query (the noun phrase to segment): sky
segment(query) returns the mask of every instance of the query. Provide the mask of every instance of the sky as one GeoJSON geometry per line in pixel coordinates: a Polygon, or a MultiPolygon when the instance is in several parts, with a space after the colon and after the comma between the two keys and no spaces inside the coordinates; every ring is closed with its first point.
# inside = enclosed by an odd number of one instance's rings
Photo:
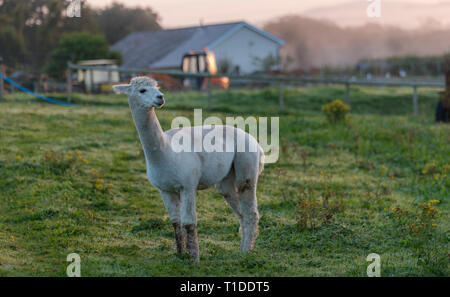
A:
{"type": "MultiPolygon", "coordinates": [[[[149,6],[155,10],[161,17],[161,24],[166,28],[179,27],[191,25],[198,25],[201,21],[206,24],[216,23],[240,20],[245,20],[259,26],[266,21],[284,15],[301,13],[313,9],[341,4],[349,2],[349,0],[225,0],[123,0],[86,0],[93,6],[100,7],[111,3],[114,1],[123,3],[128,6],[149,6]]],[[[442,0],[380,0],[382,4],[385,1],[389,2],[432,3],[445,2],[442,0]]],[[[370,4],[369,0],[354,0],[350,2],[354,2],[359,1],[365,3],[370,4]]]]}

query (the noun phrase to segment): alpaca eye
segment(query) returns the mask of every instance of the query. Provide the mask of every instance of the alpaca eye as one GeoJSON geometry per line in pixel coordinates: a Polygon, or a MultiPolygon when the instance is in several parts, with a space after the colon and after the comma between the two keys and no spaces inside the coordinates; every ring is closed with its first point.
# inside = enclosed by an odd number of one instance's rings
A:
{"type": "Polygon", "coordinates": [[[142,93],[142,94],[146,92],[146,89],[142,89],[141,91],[140,89],[140,93],[142,93]]]}

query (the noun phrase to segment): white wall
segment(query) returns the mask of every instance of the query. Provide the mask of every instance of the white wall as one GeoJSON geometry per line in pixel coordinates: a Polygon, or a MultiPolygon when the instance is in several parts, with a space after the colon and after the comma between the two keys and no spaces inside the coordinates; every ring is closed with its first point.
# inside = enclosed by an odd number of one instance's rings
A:
{"type": "Polygon", "coordinates": [[[278,55],[279,44],[263,36],[262,35],[247,28],[243,27],[228,38],[211,48],[210,48],[215,54],[218,64],[221,59],[229,59],[233,65],[240,65],[240,74],[247,74],[262,69],[258,69],[258,65],[254,65],[254,57],[264,58],[271,54],[275,57],[278,55]]]}
{"type": "MultiPolygon", "coordinates": [[[[92,81],[94,85],[99,84],[104,84],[109,83],[109,76],[108,71],[94,70],[92,72],[93,73],[93,77],[92,81]]],[[[78,70],[78,81],[80,82],[84,82],[88,90],[92,90],[91,82],[91,71],[87,70],[88,71],[78,70]]],[[[120,81],[120,76],[118,71],[111,71],[111,83],[116,83],[120,81]]],[[[113,68],[117,68],[117,65],[100,65],[103,66],[109,66],[113,68]]]]}

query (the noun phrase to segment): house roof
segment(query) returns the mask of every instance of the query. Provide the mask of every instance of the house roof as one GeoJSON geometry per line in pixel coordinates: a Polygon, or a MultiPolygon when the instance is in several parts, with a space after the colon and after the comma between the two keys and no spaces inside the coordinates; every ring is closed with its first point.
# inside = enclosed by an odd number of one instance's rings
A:
{"type": "Polygon", "coordinates": [[[116,60],[108,59],[96,59],[94,60],[86,60],[78,61],[78,65],[87,66],[91,66],[108,65],[117,65],[117,61],[116,60]]]}
{"type": "Polygon", "coordinates": [[[285,42],[271,34],[259,29],[244,22],[229,23],[175,29],[132,33],[112,46],[111,49],[121,52],[123,57],[123,67],[128,68],[167,68],[181,65],[181,61],[184,54],[192,50],[197,51],[202,51],[205,47],[212,48],[218,45],[240,29],[244,27],[249,29],[281,45],[285,42]]]}

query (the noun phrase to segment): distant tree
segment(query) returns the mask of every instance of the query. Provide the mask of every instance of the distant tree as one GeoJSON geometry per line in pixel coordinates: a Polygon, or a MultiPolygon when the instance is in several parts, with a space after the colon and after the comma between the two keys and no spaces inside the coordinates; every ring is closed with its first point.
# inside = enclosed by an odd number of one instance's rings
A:
{"type": "Polygon", "coordinates": [[[14,64],[19,61],[39,69],[47,62],[48,53],[57,47],[59,39],[64,32],[83,31],[98,32],[97,26],[93,10],[82,0],[82,18],[66,18],[65,13],[70,1],[68,0],[0,0],[0,41],[1,39],[0,53],[6,56],[5,61],[7,63],[14,64]]]}
{"type": "Polygon", "coordinates": [[[47,72],[52,75],[57,75],[67,68],[67,62],[70,61],[75,63],[81,60],[98,59],[115,59],[121,61],[120,53],[109,50],[109,45],[103,35],[99,34],[92,34],[85,32],[79,32],[75,33],[71,33],[66,35],[61,39],[57,48],[52,53],[50,61],[46,68],[47,72]]]}
{"type": "Polygon", "coordinates": [[[121,4],[115,2],[107,7],[98,11],[96,16],[99,26],[101,32],[105,35],[107,40],[111,45],[125,37],[132,32],[143,31],[152,31],[161,29],[159,22],[159,15],[150,8],[128,8],[121,4]]]}
{"type": "Polygon", "coordinates": [[[14,27],[10,26],[0,26],[0,55],[4,60],[4,64],[8,66],[13,67],[19,62],[21,61],[21,56],[16,54],[17,53],[23,52],[25,48],[25,44],[22,36],[18,33],[14,27]]]}
{"type": "Polygon", "coordinates": [[[96,18],[97,10],[91,7],[84,1],[82,1],[81,10],[81,17],[64,17],[62,22],[61,31],[65,33],[68,32],[82,32],[101,33],[98,22],[96,18]]]}
{"type": "Polygon", "coordinates": [[[233,66],[231,60],[227,58],[222,58],[217,61],[218,73],[223,74],[230,74],[233,66]]]}
{"type": "MultiPolygon", "coordinates": [[[[68,58],[71,54],[61,50],[59,41],[65,33],[84,32],[94,34],[105,34],[107,42],[106,48],[133,31],[156,30],[161,28],[158,15],[151,8],[128,8],[122,5],[115,3],[103,9],[95,9],[89,6],[86,0],[81,0],[81,17],[68,17],[66,11],[71,0],[0,0],[0,54],[4,59],[4,63],[11,66],[26,65],[28,69],[41,70],[44,65],[48,65],[47,69],[62,69],[57,64],[65,66],[68,58]]],[[[121,58],[118,53],[108,53],[115,58],[121,58]]]]}
{"type": "Polygon", "coordinates": [[[94,10],[83,1],[81,3],[81,18],[74,17],[72,18],[66,17],[66,9],[70,1],[49,0],[45,0],[45,5],[42,9],[38,9],[39,12],[44,10],[44,14],[40,14],[35,25],[29,27],[29,33],[27,37],[28,44],[28,48],[33,49],[40,57],[38,64],[40,67],[48,62],[48,53],[52,52],[58,46],[60,38],[66,33],[75,32],[81,32],[98,33],[99,31],[94,15],[94,10]]]}
{"type": "Polygon", "coordinates": [[[280,57],[270,54],[263,58],[257,57],[253,57],[253,63],[259,70],[260,71],[267,72],[275,69],[276,68],[281,68],[281,61],[280,57]]]}
{"type": "Polygon", "coordinates": [[[0,3],[0,54],[4,59],[4,63],[9,66],[15,66],[15,64],[23,59],[22,53],[25,49],[24,25],[28,15],[26,12],[30,3],[22,0],[12,1],[14,0],[2,0],[0,3]]]}
{"type": "MultiPolygon", "coordinates": [[[[379,24],[371,23],[359,26],[342,27],[326,19],[320,20],[298,15],[287,15],[272,20],[264,25],[264,29],[286,41],[281,50],[281,54],[284,59],[289,55],[295,60],[288,65],[289,70],[315,68],[327,65],[333,67],[337,66],[354,65],[363,59],[385,59],[392,56],[402,57],[411,55],[418,56],[432,56],[441,55],[449,50],[450,46],[450,27],[444,27],[437,29],[433,26],[407,30],[393,26],[383,26],[379,24]]],[[[415,73],[425,73],[431,71],[428,69],[439,69],[438,63],[431,61],[421,66],[414,64],[417,60],[409,59],[404,61],[405,65],[401,65],[402,69],[407,66],[415,73]]]]}

